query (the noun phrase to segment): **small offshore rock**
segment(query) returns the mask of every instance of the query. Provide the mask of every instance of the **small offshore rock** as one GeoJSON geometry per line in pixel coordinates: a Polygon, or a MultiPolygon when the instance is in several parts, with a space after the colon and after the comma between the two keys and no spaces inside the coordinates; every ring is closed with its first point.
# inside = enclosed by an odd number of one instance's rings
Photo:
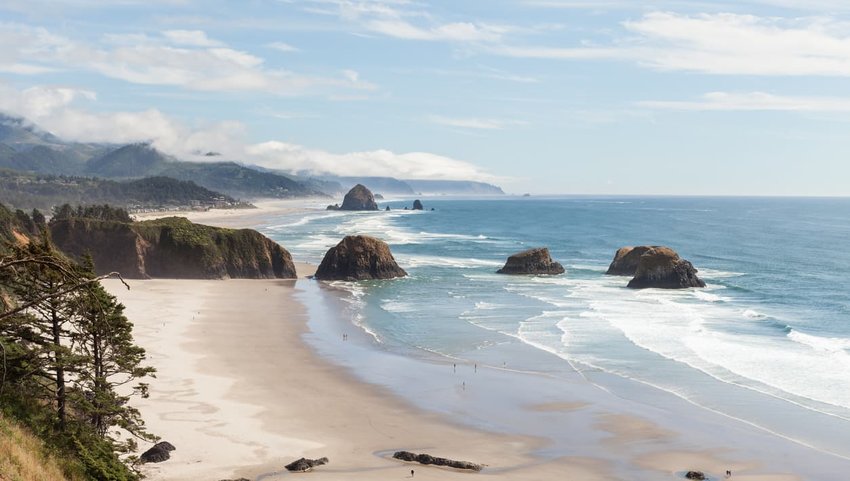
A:
{"type": "Polygon", "coordinates": [[[680,258],[675,251],[667,247],[652,247],[641,255],[637,269],[633,278],[628,284],[628,288],[654,288],[677,289],[696,287],[705,287],[705,283],[697,275],[697,269],[688,261],[680,258]]]}
{"type": "Polygon", "coordinates": [[[607,275],[611,275],[634,276],[637,270],[638,265],[640,261],[640,257],[649,250],[661,246],[628,246],[618,249],[606,272],[607,275]]]}
{"type": "Polygon", "coordinates": [[[555,275],[566,272],[561,264],[553,261],[547,247],[529,249],[512,255],[508,258],[506,263],[503,268],[499,269],[496,273],[503,274],[513,274],[517,275],[526,274],[532,274],[555,275]]]}
{"type": "Polygon", "coordinates": [[[413,203],[412,209],[415,210],[424,210],[423,205],[419,199],[416,199],[413,203]]]}
{"type": "Polygon", "coordinates": [[[327,464],[329,461],[327,457],[323,457],[318,459],[308,459],[303,457],[285,466],[285,470],[286,469],[291,472],[304,472],[313,469],[314,467],[327,464]]]}

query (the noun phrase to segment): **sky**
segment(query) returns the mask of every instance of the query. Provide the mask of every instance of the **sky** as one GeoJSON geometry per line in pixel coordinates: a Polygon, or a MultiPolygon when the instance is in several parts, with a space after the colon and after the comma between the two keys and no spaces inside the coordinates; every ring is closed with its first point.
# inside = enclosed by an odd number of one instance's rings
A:
{"type": "Polygon", "coordinates": [[[170,0],[3,0],[0,13],[0,111],[25,118],[64,139],[89,142],[146,142],[181,159],[203,161],[211,150],[224,159],[301,173],[477,180],[494,183],[515,194],[850,195],[850,2],[843,0],[659,0],[652,2],[617,0],[280,0],[276,1],[170,0]]]}

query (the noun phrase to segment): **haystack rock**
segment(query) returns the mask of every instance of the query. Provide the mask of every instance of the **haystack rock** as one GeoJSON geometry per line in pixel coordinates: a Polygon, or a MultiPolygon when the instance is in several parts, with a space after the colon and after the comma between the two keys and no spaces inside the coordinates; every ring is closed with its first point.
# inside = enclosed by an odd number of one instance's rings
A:
{"type": "Polygon", "coordinates": [[[378,208],[375,198],[371,191],[362,184],[356,184],[345,196],[342,204],[339,210],[352,211],[376,211],[378,208]]]}
{"type": "Polygon", "coordinates": [[[689,261],[680,258],[676,252],[667,247],[651,247],[640,256],[639,261],[634,277],[627,285],[631,288],[661,288],[674,289],[696,287],[705,287],[705,283],[697,275],[697,271],[689,261]]]}
{"type": "Polygon", "coordinates": [[[368,236],[346,236],[342,241],[328,251],[325,255],[315,274],[315,278],[321,280],[350,280],[387,279],[406,276],[407,274],[396,262],[391,253],[388,245],[381,240],[368,236]]]}
{"type": "Polygon", "coordinates": [[[634,276],[639,263],[640,257],[649,250],[661,246],[639,246],[633,247],[629,246],[618,249],[606,273],[608,275],[634,276]]]}
{"type": "Polygon", "coordinates": [[[413,203],[412,209],[415,210],[423,210],[423,205],[419,199],[416,199],[413,203]]]}
{"type": "Polygon", "coordinates": [[[502,274],[532,274],[555,275],[564,273],[565,270],[561,264],[552,260],[548,248],[544,247],[540,248],[535,248],[514,254],[509,257],[504,267],[496,272],[502,274]]]}

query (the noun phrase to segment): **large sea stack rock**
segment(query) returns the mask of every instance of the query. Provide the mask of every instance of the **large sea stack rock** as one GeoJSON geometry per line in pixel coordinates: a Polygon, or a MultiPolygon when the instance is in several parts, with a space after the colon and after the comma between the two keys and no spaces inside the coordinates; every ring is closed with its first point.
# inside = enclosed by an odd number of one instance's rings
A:
{"type": "Polygon", "coordinates": [[[423,205],[419,199],[416,199],[413,203],[412,209],[415,210],[423,210],[423,205]]]}
{"type": "Polygon", "coordinates": [[[498,270],[497,273],[504,274],[524,274],[555,275],[564,273],[565,270],[561,264],[552,260],[548,248],[543,247],[541,248],[535,248],[514,254],[509,257],[504,267],[498,270]]]}
{"type": "Polygon", "coordinates": [[[378,208],[375,198],[371,191],[362,184],[356,184],[345,196],[343,202],[339,210],[352,211],[376,211],[378,208]]]}
{"type": "Polygon", "coordinates": [[[381,240],[368,236],[346,236],[342,241],[328,251],[325,255],[315,274],[315,279],[326,280],[350,280],[386,279],[406,276],[407,274],[396,262],[391,253],[388,245],[381,240]]]}
{"type": "Polygon", "coordinates": [[[697,275],[697,271],[689,261],[680,258],[676,252],[667,247],[652,247],[642,254],[639,259],[639,263],[633,278],[627,285],[631,288],[661,288],[674,289],[696,287],[705,287],[705,283],[697,275]]]}
{"type": "Polygon", "coordinates": [[[151,278],[214,279],[227,278],[296,278],[296,271],[290,253],[274,241],[251,229],[228,229],[195,224],[184,218],[171,217],[141,222],[124,222],[82,218],[73,218],[50,222],[51,237],[59,249],[72,257],[79,258],[87,253],[91,253],[98,275],[116,271],[126,278],[142,279],[151,278]]]}
{"type": "Polygon", "coordinates": [[[660,246],[639,246],[633,247],[629,246],[618,249],[606,273],[608,275],[635,276],[639,262],[641,256],[649,250],[660,246]]]}

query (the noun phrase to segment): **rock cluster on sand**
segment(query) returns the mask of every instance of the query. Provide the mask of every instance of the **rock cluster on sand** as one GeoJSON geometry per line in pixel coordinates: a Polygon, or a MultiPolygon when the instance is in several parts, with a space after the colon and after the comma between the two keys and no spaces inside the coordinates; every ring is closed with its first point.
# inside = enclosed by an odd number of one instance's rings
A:
{"type": "Polygon", "coordinates": [[[481,471],[482,467],[481,465],[465,461],[460,461],[437,457],[426,454],[417,454],[405,451],[398,451],[393,454],[393,458],[410,462],[416,462],[427,465],[445,466],[460,469],[476,471],[481,471]]]}
{"type": "Polygon", "coordinates": [[[541,248],[535,248],[514,254],[509,257],[504,267],[498,270],[497,273],[504,274],[522,274],[555,275],[566,272],[561,264],[552,260],[548,248],[543,247],[541,248]]]}
{"type": "Polygon", "coordinates": [[[389,246],[384,242],[373,237],[359,235],[357,236],[347,236],[334,247],[328,250],[324,257],[315,274],[315,279],[326,280],[350,280],[385,279],[407,276],[407,274],[396,262],[390,251],[389,246]]]}
{"type": "Polygon", "coordinates": [[[379,210],[374,196],[370,190],[361,184],[357,184],[345,195],[340,210],[351,211],[372,211],[379,210]]]}
{"type": "Polygon", "coordinates": [[[313,459],[301,458],[285,466],[285,470],[286,469],[291,472],[305,472],[314,468],[314,467],[324,465],[328,463],[329,461],[327,457],[323,457],[318,459],[313,459]]]}
{"type": "Polygon", "coordinates": [[[705,480],[706,478],[703,472],[697,471],[688,471],[685,476],[687,479],[694,480],[705,480]]]}
{"type": "Polygon", "coordinates": [[[668,247],[658,246],[639,246],[637,247],[625,247],[618,250],[608,270],[607,274],[624,275],[633,275],[627,286],[631,288],[660,288],[675,289],[695,287],[705,287],[705,283],[697,275],[697,269],[688,261],[683,259],[673,250],[668,247]]]}
{"type": "Polygon", "coordinates": [[[416,199],[413,203],[412,209],[415,210],[423,210],[423,205],[419,199],[416,199]]]}
{"type": "Polygon", "coordinates": [[[139,459],[141,463],[158,463],[170,459],[170,452],[176,449],[171,443],[164,441],[156,444],[141,455],[139,459]]]}

